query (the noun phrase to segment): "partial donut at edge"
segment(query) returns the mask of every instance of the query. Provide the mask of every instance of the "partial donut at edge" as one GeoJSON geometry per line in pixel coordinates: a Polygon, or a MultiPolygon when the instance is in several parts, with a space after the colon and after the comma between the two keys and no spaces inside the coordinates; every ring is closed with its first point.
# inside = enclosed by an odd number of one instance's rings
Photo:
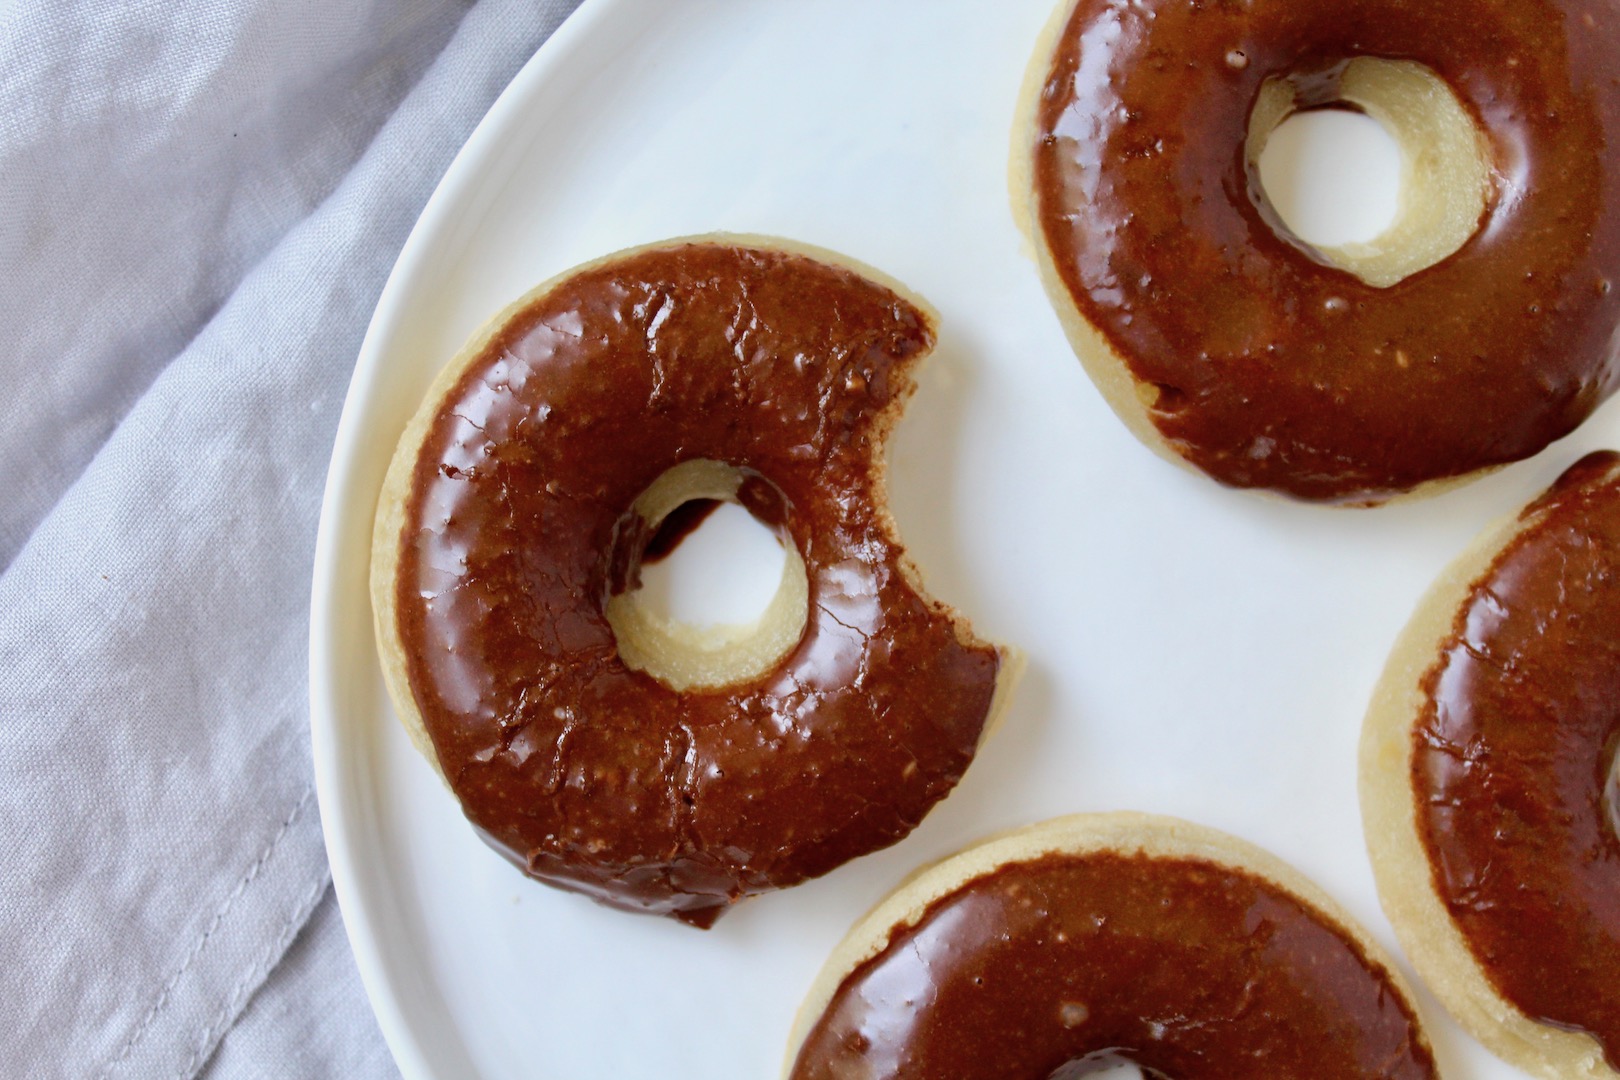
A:
{"type": "Polygon", "coordinates": [[[1072,0],[1059,6],[1030,66],[1014,131],[1011,183],[1015,215],[1033,245],[1044,283],[1075,351],[1112,408],[1140,440],[1163,456],[1227,484],[1327,503],[1370,506],[1403,494],[1431,495],[1485,469],[1527,457],[1575,428],[1615,387],[1620,308],[1620,88],[1611,75],[1620,58],[1620,7],[1608,0],[1540,0],[1438,5],[1392,0],[1340,0],[1320,5],[1271,0],[1235,6],[1072,0]],[[1496,187],[1478,232],[1452,256],[1385,289],[1369,286],[1276,230],[1244,154],[1250,108],[1268,76],[1330,77],[1335,64],[1363,55],[1420,62],[1437,72],[1475,116],[1491,145],[1496,187]],[[1050,191],[1067,184],[1090,193],[1086,199],[1059,201],[1050,191]],[[1078,70],[1076,42],[1090,34],[1078,70]]]}
{"type": "MultiPolygon", "coordinates": [[[[783,1074],[795,1080],[845,1073],[880,1080],[937,1080],[985,1076],[1025,1078],[1011,1066],[1015,1058],[1031,1080],[1044,1080],[1100,1051],[1128,1049],[1134,1062],[1182,1077],[1257,1075],[1345,1075],[1289,1071],[1285,1059],[1318,1039],[1331,1044],[1345,1033],[1344,1001],[1357,1000],[1379,1016],[1364,1062],[1347,1074],[1358,1077],[1432,1077],[1436,1070],[1410,989],[1376,943],[1319,888],[1276,857],[1226,834],[1179,820],[1133,812],[1067,816],[1003,834],[917,872],[857,923],[832,954],[801,1006],[789,1043],[783,1074]],[[1160,907],[1152,876],[1162,867],[1201,875],[1218,908],[1224,903],[1223,882],[1268,898],[1258,909],[1240,900],[1240,926],[1220,943],[1240,951],[1238,979],[1258,955],[1281,956],[1310,936],[1333,944],[1300,959],[1305,966],[1282,982],[1316,988],[1319,1029],[1273,1024],[1250,1058],[1212,1060],[1184,1047],[1190,1056],[1170,1064],[1163,1053],[1184,1026],[1189,1048],[1229,1021],[1198,1022],[1203,1009],[1244,1011],[1240,996],[1188,977],[1182,963],[1197,955],[1198,941],[1162,949],[1154,934],[1185,922],[1175,906],[1160,907]],[[1093,924],[1091,914],[1058,910],[1040,889],[1005,898],[1016,918],[1004,937],[980,887],[1008,870],[1067,875],[1065,860],[1108,862],[1091,870],[1112,893],[1131,894],[1134,869],[1146,869],[1149,883],[1140,890],[1147,909],[1115,912],[1115,923],[1093,924]],[[969,1037],[973,1061],[905,1058],[883,1035],[927,1020],[937,995],[1002,997],[1005,986],[1026,1012],[969,1037]],[[1053,955],[1082,956],[1100,934],[1133,950],[1147,969],[1112,973],[1107,989],[1087,998],[1080,987],[1032,989],[1022,965],[995,962],[1007,945],[1053,955]],[[1115,1028],[1139,985],[1180,986],[1187,997],[1181,1008],[1138,1018],[1128,1032],[1115,1028]],[[939,989],[935,978],[888,967],[914,949],[933,973],[935,956],[971,982],[939,989]],[[1272,916],[1291,923],[1302,913],[1312,932],[1267,931],[1272,916]],[[1324,971],[1345,971],[1326,957],[1348,958],[1356,986],[1326,978],[1324,971]],[[861,999],[870,1003],[869,1025],[858,1021],[861,999]]],[[[954,1027],[930,1035],[952,1043],[954,1027]]]]}
{"type": "MultiPolygon", "coordinates": [[[[1589,498],[1607,504],[1611,541],[1620,534],[1620,459],[1606,452],[1583,457],[1541,498],[1490,526],[1437,578],[1395,643],[1369,707],[1361,738],[1359,780],[1364,829],[1381,900],[1405,952],[1427,984],[1466,1029],[1504,1060],[1535,1075],[1562,1080],[1615,1080],[1619,1077],[1592,1036],[1536,1021],[1513,1003],[1484,967],[1444,901],[1419,819],[1419,796],[1414,785],[1421,764],[1419,751],[1444,751],[1429,729],[1436,719],[1430,689],[1446,673],[1448,651],[1459,648],[1486,650],[1502,636],[1503,619],[1542,621],[1551,615],[1494,601],[1485,590],[1505,559],[1552,524],[1567,531],[1572,507],[1589,498]]],[[[1525,804],[1516,779],[1492,798],[1500,805],[1477,824],[1489,830],[1532,830],[1550,844],[1570,830],[1595,836],[1604,850],[1593,868],[1620,885],[1620,842],[1601,818],[1605,753],[1591,761],[1590,805],[1567,823],[1559,807],[1557,820],[1535,824],[1539,811],[1525,804]]],[[[1515,776],[1544,756],[1471,741],[1458,759],[1481,771],[1512,760],[1515,776]]],[[[1591,688],[1554,685],[1536,692],[1527,685],[1512,695],[1529,704],[1543,693],[1553,714],[1558,695],[1590,696],[1591,688]]],[[[1575,965],[1557,964],[1543,972],[1550,983],[1593,989],[1575,965]]],[[[1550,867],[1523,883],[1529,897],[1540,895],[1561,874],[1550,867]]],[[[1611,637],[1594,643],[1588,659],[1600,665],[1620,647],[1611,627],[1611,637]]],[[[1594,984],[1614,1013],[1620,989],[1612,973],[1594,984]]],[[[1499,684],[1501,677],[1483,675],[1491,662],[1506,662],[1480,651],[1480,666],[1472,676],[1499,684]]],[[[1549,762],[1562,754],[1558,732],[1547,731],[1549,762]]],[[[1506,668],[1530,680],[1537,672],[1516,660],[1506,668]]],[[[1617,550],[1605,589],[1612,594],[1620,560],[1617,550]]],[[[1542,942],[1532,928],[1523,929],[1524,941],[1542,942]]],[[[1611,938],[1604,947],[1611,959],[1620,944],[1611,938]]]]}

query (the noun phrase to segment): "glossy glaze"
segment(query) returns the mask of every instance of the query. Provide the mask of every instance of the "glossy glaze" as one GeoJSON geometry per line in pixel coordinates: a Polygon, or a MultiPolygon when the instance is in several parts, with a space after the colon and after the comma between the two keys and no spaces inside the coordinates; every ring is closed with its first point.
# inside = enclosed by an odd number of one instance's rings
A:
{"type": "Polygon", "coordinates": [[[685,539],[698,530],[708,518],[721,504],[721,500],[703,498],[688,501],[669,513],[653,532],[641,552],[641,563],[644,565],[661,561],[673,553],[685,539]]]}
{"type": "Polygon", "coordinates": [[[1620,301],[1620,120],[1620,4],[1613,0],[1481,0],[1441,4],[1396,0],[1203,2],[1079,0],[1064,29],[1037,107],[1034,183],[1038,225],[1068,295],[1140,382],[1158,395],[1149,418],[1175,451],[1219,481],[1321,501],[1372,502],[1424,482],[1526,457],[1575,427],[1614,388],[1620,301]],[[1444,78],[1482,127],[1493,155],[1494,187],[1478,232],[1454,255],[1385,289],[1329,265],[1280,225],[1244,155],[1250,110],[1266,78],[1287,78],[1304,108],[1333,103],[1342,64],[1358,55],[1420,62],[1444,78]]]}
{"type": "Polygon", "coordinates": [[[903,837],[955,783],[975,753],[1000,665],[992,647],[962,640],[950,617],[907,583],[879,491],[878,442],[912,387],[911,369],[935,339],[929,317],[878,283],[801,256],[715,244],[688,244],[631,254],[577,274],[527,305],[496,334],[443,401],[417,460],[395,591],[411,686],[447,779],[485,838],[535,877],[624,908],[671,915],[705,927],[736,898],[799,882],[903,837]],[[621,662],[602,605],[633,584],[651,530],[630,506],[667,468],[697,457],[729,462],[746,476],[737,498],[801,552],[810,584],[809,620],[799,644],[762,678],[723,690],[678,693],[621,662]]]}
{"type": "Polygon", "coordinates": [[[1414,1080],[1436,1076],[1434,1063],[1416,1021],[1380,966],[1368,960],[1358,945],[1291,894],[1243,871],[1199,860],[1100,852],[1080,855],[1056,854],[1008,865],[931,903],[915,926],[898,931],[883,951],[848,975],[801,1047],[792,1080],[1044,1080],[1082,1076],[1092,1064],[1117,1057],[1174,1079],[1288,1077],[1414,1080]]]}
{"type": "Polygon", "coordinates": [[[1620,1066],[1620,844],[1614,824],[1614,751],[1620,732],[1620,457],[1606,452],[1584,458],[1524,514],[1529,526],[1499,554],[1459,609],[1451,636],[1422,685],[1427,703],[1414,732],[1412,771],[1418,826],[1440,898],[1496,990],[1530,1018],[1596,1035],[1611,1066],[1620,1066]]]}

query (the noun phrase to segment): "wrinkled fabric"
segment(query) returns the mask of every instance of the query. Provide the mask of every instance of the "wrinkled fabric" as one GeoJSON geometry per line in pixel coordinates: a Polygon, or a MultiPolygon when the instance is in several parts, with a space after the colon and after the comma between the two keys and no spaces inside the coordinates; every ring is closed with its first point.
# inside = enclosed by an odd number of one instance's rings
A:
{"type": "Polygon", "coordinates": [[[113,1077],[392,1075],[333,910],[309,763],[306,642],[311,561],[321,489],[343,394],[372,308],[407,232],[451,158],[495,96],[574,4],[555,0],[365,0],[335,5],[306,0],[97,0],[79,5],[0,1],[0,386],[0,845],[0,1076],[113,1077]]]}

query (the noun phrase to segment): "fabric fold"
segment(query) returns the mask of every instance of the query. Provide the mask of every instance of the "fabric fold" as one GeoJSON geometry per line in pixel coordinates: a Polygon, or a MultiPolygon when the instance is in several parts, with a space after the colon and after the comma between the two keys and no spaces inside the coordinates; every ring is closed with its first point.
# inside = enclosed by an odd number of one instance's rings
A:
{"type": "MultiPolygon", "coordinates": [[[[328,879],[309,773],[307,671],[308,594],[316,519],[338,412],[370,313],[399,248],[440,175],[493,98],[574,5],[503,0],[324,6],[301,0],[178,5],[98,3],[68,12],[27,1],[0,25],[0,104],[39,98],[22,110],[0,109],[0,257],[13,279],[0,304],[8,393],[0,399],[0,459],[8,462],[0,513],[0,807],[0,1022],[8,1032],[0,1073],[40,1077],[195,1076],[271,974],[326,892],[328,879]],[[280,146],[237,157],[217,150],[223,114],[252,118],[256,138],[280,146]],[[98,124],[109,153],[92,152],[98,124]],[[126,228],[147,213],[157,227],[126,228]]],[[[367,1004],[356,992],[343,1003],[365,1038],[377,1038],[367,1004]]],[[[303,1067],[320,1076],[321,1047],[308,1046],[303,1067]]]]}

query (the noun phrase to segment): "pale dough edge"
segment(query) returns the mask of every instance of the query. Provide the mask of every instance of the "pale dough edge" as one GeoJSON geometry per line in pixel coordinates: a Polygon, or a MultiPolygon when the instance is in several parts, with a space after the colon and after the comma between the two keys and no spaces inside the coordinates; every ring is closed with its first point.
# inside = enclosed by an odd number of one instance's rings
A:
{"type": "Polygon", "coordinates": [[[1034,193],[1033,150],[1036,142],[1039,100],[1062,34],[1079,0],[1064,0],[1058,4],[1036,41],[1019,93],[1012,130],[1008,177],[1012,212],[1029,254],[1035,260],[1043,287],[1074,353],[1105,401],[1136,438],[1163,459],[1203,477],[1203,473],[1184,458],[1157,429],[1139,395],[1138,382],[1104,336],[1085,319],[1058,274],[1053,255],[1040,226],[1034,193]]]}
{"type": "Polygon", "coordinates": [[[1497,554],[1525,529],[1535,526],[1540,514],[1523,519],[1517,511],[1488,526],[1430,587],[1395,643],[1368,707],[1359,749],[1359,792],[1365,837],[1382,906],[1402,948],[1423,981],[1462,1026],[1504,1061],[1547,1080],[1620,1080],[1620,1074],[1607,1066],[1593,1038],[1536,1023],[1505,1000],[1490,984],[1435,890],[1429,863],[1417,829],[1415,796],[1410,782],[1413,751],[1412,731],[1426,703],[1422,685],[1473,586],[1489,569],[1497,554]]]}

